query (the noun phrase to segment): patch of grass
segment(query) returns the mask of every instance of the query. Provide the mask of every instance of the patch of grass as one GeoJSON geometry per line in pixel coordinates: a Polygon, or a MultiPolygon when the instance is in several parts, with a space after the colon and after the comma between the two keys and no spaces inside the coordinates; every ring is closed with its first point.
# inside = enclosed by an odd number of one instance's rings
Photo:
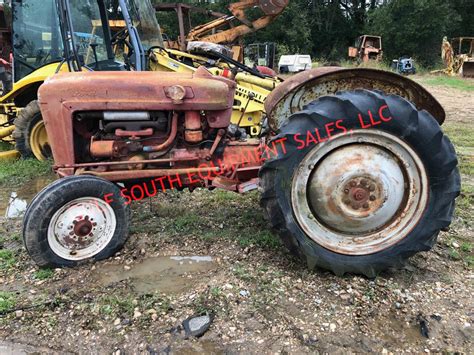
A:
{"type": "Polygon", "coordinates": [[[468,126],[468,125],[457,122],[449,122],[442,126],[443,130],[448,136],[454,145],[461,148],[461,151],[467,147],[474,148],[474,131],[472,125],[468,126]]]}
{"type": "Polygon", "coordinates": [[[473,244],[469,242],[463,242],[461,245],[461,250],[464,252],[468,253],[472,252],[473,248],[473,244]]]}
{"type": "Polygon", "coordinates": [[[467,183],[461,183],[461,191],[460,195],[456,200],[456,215],[460,216],[468,226],[473,223],[472,214],[473,216],[474,196],[474,186],[467,183]]]}
{"type": "Polygon", "coordinates": [[[16,261],[14,254],[11,250],[5,249],[1,249],[0,252],[0,270],[10,269],[15,263],[16,261]]]}
{"type": "Polygon", "coordinates": [[[459,252],[453,248],[450,248],[449,255],[451,259],[456,260],[461,260],[462,257],[461,256],[459,252]]]}
{"type": "Polygon", "coordinates": [[[98,302],[93,305],[98,306],[101,313],[105,315],[111,315],[123,317],[132,317],[134,313],[134,309],[137,307],[143,312],[152,308],[160,312],[168,312],[171,308],[169,299],[155,294],[147,294],[136,298],[130,295],[123,296],[117,295],[105,295],[99,298],[98,302]]]}
{"type": "Polygon", "coordinates": [[[257,230],[252,234],[244,235],[240,235],[238,239],[239,244],[244,247],[251,245],[256,245],[262,247],[266,247],[272,249],[277,249],[281,247],[281,242],[279,238],[275,236],[268,230],[257,230]]]}
{"type": "Polygon", "coordinates": [[[0,152],[2,151],[6,151],[14,149],[14,145],[13,145],[10,143],[4,141],[0,141],[0,152]]]}
{"type": "Polygon", "coordinates": [[[234,192],[219,189],[214,191],[211,195],[211,199],[215,202],[220,203],[220,202],[224,203],[228,201],[233,201],[237,200],[242,196],[234,192]]]}
{"type": "Polygon", "coordinates": [[[41,269],[37,271],[34,274],[35,279],[42,280],[48,279],[52,277],[54,275],[54,271],[51,269],[41,269]]]}
{"type": "Polygon", "coordinates": [[[232,270],[234,275],[240,279],[245,281],[249,281],[253,279],[253,277],[251,273],[245,268],[239,265],[232,270]]]}
{"type": "Polygon", "coordinates": [[[197,227],[199,226],[200,222],[202,222],[200,217],[196,214],[193,212],[189,212],[185,214],[180,216],[177,216],[173,224],[174,229],[178,232],[188,232],[197,231],[197,227]]]}
{"type": "Polygon", "coordinates": [[[103,314],[107,315],[111,315],[113,314],[113,310],[112,306],[107,304],[108,305],[102,305],[100,308],[100,312],[103,314]]]}
{"type": "Polygon", "coordinates": [[[221,291],[220,287],[211,287],[210,292],[213,297],[220,297],[222,295],[222,291],[221,291]]]}
{"type": "Polygon", "coordinates": [[[466,263],[469,268],[474,269],[474,256],[472,255],[470,255],[466,257],[465,260],[466,263]]]}
{"type": "Polygon", "coordinates": [[[35,159],[18,159],[20,160],[2,162],[0,165],[0,184],[5,184],[11,182],[18,184],[26,181],[34,177],[37,177],[41,175],[45,175],[51,171],[51,161],[39,161],[35,159]]]}
{"type": "Polygon", "coordinates": [[[15,294],[14,294],[10,292],[6,292],[0,291],[0,313],[3,313],[11,310],[15,307],[16,303],[16,299],[15,294]]]}
{"type": "Polygon", "coordinates": [[[133,303],[133,297],[131,296],[122,297],[117,295],[107,295],[100,298],[99,302],[101,305],[101,311],[106,314],[110,315],[111,314],[122,315],[131,317],[133,315],[135,306],[133,303]]]}
{"type": "Polygon", "coordinates": [[[474,82],[458,77],[439,76],[425,80],[427,84],[432,85],[446,86],[452,88],[464,91],[474,91],[474,82]]]}
{"type": "Polygon", "coordinates": [[[20,242],[21,240],[21,236],[19,232],[2,231],[0,227],[0,233],[10,233],[10,235],[0,235],[0,250],[5,248],[6,244],[7,245],[11,242],[20,242]]]}

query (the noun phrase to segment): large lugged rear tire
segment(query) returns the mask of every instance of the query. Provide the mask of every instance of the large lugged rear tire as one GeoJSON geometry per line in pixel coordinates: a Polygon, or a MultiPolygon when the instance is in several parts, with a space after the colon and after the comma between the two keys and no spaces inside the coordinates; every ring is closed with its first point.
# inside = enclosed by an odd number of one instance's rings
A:
{"type": "Polygon", "coordinates": [[[91,259],[99,260],[110,257],[122,248],[128,236],[130,217],[130,212],[125,200],[120,197],[120,190],[116,185],[106,180],[92,176],[74,176],[60,179],[45,187],[32,201],[25,214],[23,224],[23,238],[26,250],[39,267],[51,267],[74,266],[81,262],[91,259]],[[114,198],[110,203],[104,200],[106,194],[113,194],[114,198]]]}
{"type": "Polygon", "coordinates": [[[15,128],[13,135],[16,144],[16,148],[20,153],[23,158],[35,158],[39,160],[44,160],[50,158],[52,155],[47,136],[38,101],[34,100],[29,103],[19,114],[14,122],[15,128]]]}
{"type": "Polygon", "coordinates": [[[349,272],[373,277],[384,269],[401,266],[407,258],[418,252],[431,249],[440,230],[450,225],[454,209],[454,201],[460,190],[460,180],[454,148],[434,118],[427,111],[419,111],[409,102],[401,97],[368,90],[356,90],[323,97],[311,103],[302,111],[293,115],[274,140],[280,142],[277,154],[265,162],[260,172],[261,202],[272,225],[290,251],[307,261],[309,268],[316,266],[328,269],[339,275],[349,272]]]}

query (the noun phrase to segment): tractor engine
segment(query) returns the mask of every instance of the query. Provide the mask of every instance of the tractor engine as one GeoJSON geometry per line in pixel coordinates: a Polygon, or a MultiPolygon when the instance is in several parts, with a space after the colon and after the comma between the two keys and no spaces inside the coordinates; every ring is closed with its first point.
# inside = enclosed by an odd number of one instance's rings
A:
{"type": "Polygon", "coordinates": [[[229,186],[236,191],[239,184],[256,178],[261,161],[257,151],[263,143],[258,139],[246,139],[238,128],[230,124],[235,86],[235,82],[225,78],[212,76],[206,69],[201,68],[192,74],[160,73],[124,73],[102,72],[63,74],[47,81],[40,90],[40,102],[55,162],[55,170],[60,176],[90,174],[126,184],[159,176],[179,175],[185,186],[229,186]],[[127,76],[133,76],[134,82],[127,81],[127,76]]]}
{"type": "MultiPolygon", "coordinates": [[[[93,111],[91,112],[80,112],[75,115],[73,124],[75,136],[75,152],[80,161],[108,161],[151,160],[158,157],[171,156],[171,150],[178,148],[203,148],[215,139],[220,130],[209,128],[204,112],[196,111],[179,112],[167,111],[93,111]]],[[[118,164],[115,170],[123,167],[118,164]]],[[[132,166],[137,169],[137,164],[132,166]]]]}

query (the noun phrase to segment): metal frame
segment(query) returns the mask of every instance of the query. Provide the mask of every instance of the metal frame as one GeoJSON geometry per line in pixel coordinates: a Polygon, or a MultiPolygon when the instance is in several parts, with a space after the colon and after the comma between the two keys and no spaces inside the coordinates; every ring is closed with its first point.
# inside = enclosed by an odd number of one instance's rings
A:
{"type": "MultiPolygon", "coordinates": [[[[83,67],[90,70],[93,69],[81,64],[77,51],[77,47],[74,38],[71,34],[74,33],[74,29],[71,16],[71,12],[69,0],[58,0],[57,4],[60,21],[60,26],[64,44],[65,57],[70,71],[81,71],[83,67]]],[[[135,59],[135,71],[142,71],[146,70],[146,59],[145,52],[140,40],[138,32],[132,21],[127,4],[125,0],[119,0],[119,4],[126,24],[131,44],[133,48],[135,59]]],[[[107,43],[107,49],[108,59],[114,59],[113,51],[111,43],[110,27],[107,14],[105,10],[105,5],[103,0],[97,0],[101,17],[102,24],[104,31],[104,36],[107,43]]]]}

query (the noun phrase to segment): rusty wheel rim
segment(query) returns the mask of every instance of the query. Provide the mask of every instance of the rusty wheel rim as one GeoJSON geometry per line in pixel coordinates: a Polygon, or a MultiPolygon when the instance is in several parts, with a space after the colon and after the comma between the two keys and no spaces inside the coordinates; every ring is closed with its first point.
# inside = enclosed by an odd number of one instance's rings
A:
{"type": "Polygon", "coordinates": [[[111,206],[101,199],[92,197],[86,197],[73,200],[58,209],[51,219],[48,229],[48,242],[50,247],[55,254],[64,259],[75,261],[84,260],[92,257],[100,253],[111,241],[115,232],[116,226],[116,221],[115,214],[111,206]]]}
{"type": "Polygon", "coordinates": [[[318,145],[307,154],[294,173],[292,184],[291,198],[294,216],[308,237],[325,248],[341,254],[356,255],[366,255],[381,251],[395,244],[407,236],[420,220],[428,202],[428,178],[422,161],[409,145],[395,136],[379,130],[355,130],[351,134],[334,136],[330,141],[318,145]]]}

